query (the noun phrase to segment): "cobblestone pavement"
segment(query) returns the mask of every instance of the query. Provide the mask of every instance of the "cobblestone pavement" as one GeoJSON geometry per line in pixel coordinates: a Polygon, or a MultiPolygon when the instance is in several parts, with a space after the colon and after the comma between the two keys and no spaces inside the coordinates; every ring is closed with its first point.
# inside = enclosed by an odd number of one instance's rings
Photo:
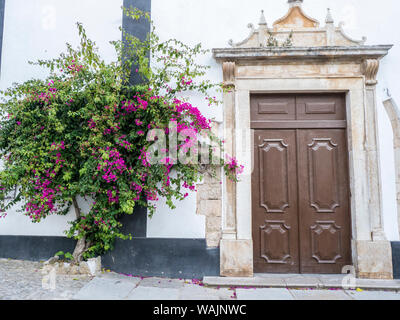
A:
{"type": "Polygon", "coordinates": [[[95,277],[66,275],[56,275],[55,290],[47,289],[42,287],[43,274],[41,272],[42,262],[34,262],[0,259],[0,300],[400,300],[400,293],[395,291],[338,290],[303,289],[305,290],[281,288],[274,288],[206,287],[200,280],[171,279],[136,277],[128,276],[110,272],[104,272],[95,277]]]}
{"type": "Polygon", "coordinates": [[[43,262],[37,262],[23,261],[4,259],[0,259],[0,300],[70,300],[86,284],[94,277],[84,276],[70,276],[56,275],[56,286],[55,290],[51,290],[43,288],[42,285],[43,274],[41,272],[41,267],[43,266],[43,262]]]}

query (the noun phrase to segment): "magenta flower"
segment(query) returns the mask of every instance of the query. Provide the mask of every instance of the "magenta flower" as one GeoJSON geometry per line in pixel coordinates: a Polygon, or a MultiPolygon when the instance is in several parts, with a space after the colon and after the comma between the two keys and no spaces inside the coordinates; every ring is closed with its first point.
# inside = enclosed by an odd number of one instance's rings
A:
{"type": "Polygon", "coordinates": [[[96,127],[96,124],[94,120],[92,119],[91,118],[88,122],[89,128],[91,128],[92,129],[96,127]]]}

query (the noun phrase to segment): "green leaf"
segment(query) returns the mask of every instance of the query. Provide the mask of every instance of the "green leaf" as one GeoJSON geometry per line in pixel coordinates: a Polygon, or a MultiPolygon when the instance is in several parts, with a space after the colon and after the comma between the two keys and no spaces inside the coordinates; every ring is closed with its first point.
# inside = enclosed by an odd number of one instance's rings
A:
{"type": "Polygon", "coordinates": [[[64,181],[70,181],[72,176],[72,172],[68,171],[64,173],[63,178],[64,181]]]}
{"type": "Polygon", "coordinates": [[[64,255],[66,259],[71,260],[73,260],[73,255],[71,253],[67,252],[68,253],[64,253],[66,254],[64,255]]]}

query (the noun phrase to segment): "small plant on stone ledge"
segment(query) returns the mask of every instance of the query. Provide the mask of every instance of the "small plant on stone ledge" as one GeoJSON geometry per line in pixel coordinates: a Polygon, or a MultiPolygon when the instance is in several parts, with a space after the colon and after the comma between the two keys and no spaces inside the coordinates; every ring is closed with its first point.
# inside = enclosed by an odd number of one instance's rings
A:
{"type": "Polygon", "coordinates": [[[60,251],[55,254],[55,257],[57,257],[62,260],[65,261],[73,261],[74,259],[72,254],[68,252],[64,253],[63,251],[60,251]],[[64,259],[62,259],[60,258],[64,257],[64,259]]]}
{"type": "Polygon", "coordinates": [[[269,36],[267,40],[267,47],[292,47],[293,45],[293,31],[291,31],[286,40],[281,44],[280,45],[277,39],[276,39],[270,31],[268,31],[269,36]]]}
{"type": "MultiPolygon", "coordinates": [[[[218,105],[217,99],[209,94],[210,89],[223,89],[221,84],[215,84],[203,79],[209,67],[198,64],[196,60],[197,56],[205,53],[200,44],[190,47],[175,39],[161,42],[153,27],[146,40],[142,41],[124,32],[124,41],[112,41],[117,53],[117,60],[109,63],[102,60],[98,53],[95,43],[88,38],[82,25],[77,23],[81,45],[76,49],[67,43],[67,51],[57,58],[50,60],[39,60],[36,65],[48,68],[50,74],[45,80],[35,79],[15,85],[3,92],[4,98],[0,108],[3,115],[0,125],[0,156],[3,162],[3,167],[0,172],[0,216],[6,217],[7,211],[22,203],[21,211],[37,224],[51,214],[65,215],[72,209],[76,217],[66,234],[78,241],[71,257],[74,263],[102,254],[112,249],[116,238],[130,239],[131,235],[122,234],[120,218],[123,214],[132,215],[136,206],[146,207],[151,215],[155,212],[157,199],[163,197],[171,209],[175,208],[174,202],[185,199],[201,178],[201,163],[194,160],[198,152],[197,135],[205,134],[211,143],[222,149],[222,141],[211,132],[210,121],[195,107],[181,97],[185,91],[203,94],[210,106],[218,105]],[[138,85],[129,85],[132,70],[144,80],[138,85]],[[80,199],[86,199],[92,204],[88,210],[83,210],[79,204],[80,199]],[[11,200],[8,195],[17,188],[17,193],[11,200]],[[153,60],[153,67],[149,67],[149,56],[153,60]]],[[[230,179],[237,180],[237,175],[242,169],[236,160],[220,157],[213,163],[214,169],[222,166],[230,179]]],[[[149,14],[136,9],[124,9],[125,14],[132,19],[149,19],[149,14]]]]}
{"type": "Polygon", "coordinates": [[[291,31],[288,37],[282,45],[282,47],[292,47],[293,45],[293,31],[291,31]]]}

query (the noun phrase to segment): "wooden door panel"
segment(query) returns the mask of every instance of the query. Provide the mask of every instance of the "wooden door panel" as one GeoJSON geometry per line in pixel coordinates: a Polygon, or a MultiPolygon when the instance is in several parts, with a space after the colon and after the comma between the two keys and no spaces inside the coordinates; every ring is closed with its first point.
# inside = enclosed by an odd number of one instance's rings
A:
{"type": "Polygon", "coordinates": [[[285,95],[267,95],[269,96],[261,95],[254,95],[251,100],[251,116],[252,122],[259,122],[275,120],[295,120],[296,118],[295,96],[289,97],[285,95]]]}
{"type": "Polygon", "coordinates": [[[265,208],[267,213],[284,213],[289,204],[289,153],[288,146],[284,141],[284,139],[264,139],[261,145],[258,146],[259,166],[259,173],[260,181],[259,185],[260,191],[260,205],[265,208]],[[274,181],[274,183],[268,183],[268,181],[274,181]]]}
{"type": "Polygon", "coordinates": [[[323,120],[325,121],[330,120],[346,120],[346,112],[344,99],[344,95],[330,94],[306,94],[302,95],[298,95],[296,98],[296,120],[323,120]]]}
{"type": "Polygon", "coordinates": [[[298,184],[299,206],[300,258],[300,270],[304,273],[340,273],[343,266],[351,263],[350,242],[350,223],[349,190],[347,154],[346,131],[331,129],[329,130],[298,130],[298,184]]]}
{"type": "Polygon", "coordinates": [[[334,211],[339,205],[339,188],[340,182],[338,179],[338,145],[333,142],[331,138],[314,138],[311,144],[308,145],[308,159],[307,157],[308,165],[309,195],[310,199],[310,204],[316,211],[321,213],[326,212],[334,213],[334,211]]]}
{"type": "Polygon", "coordinates": [[[254,142],[254,168],[252,178],[253,226],[254,258],[254,264],[255,272],[299,272],[297,202],[296,142],[296,135],[295,130],[256,130],[254,142]]]}

